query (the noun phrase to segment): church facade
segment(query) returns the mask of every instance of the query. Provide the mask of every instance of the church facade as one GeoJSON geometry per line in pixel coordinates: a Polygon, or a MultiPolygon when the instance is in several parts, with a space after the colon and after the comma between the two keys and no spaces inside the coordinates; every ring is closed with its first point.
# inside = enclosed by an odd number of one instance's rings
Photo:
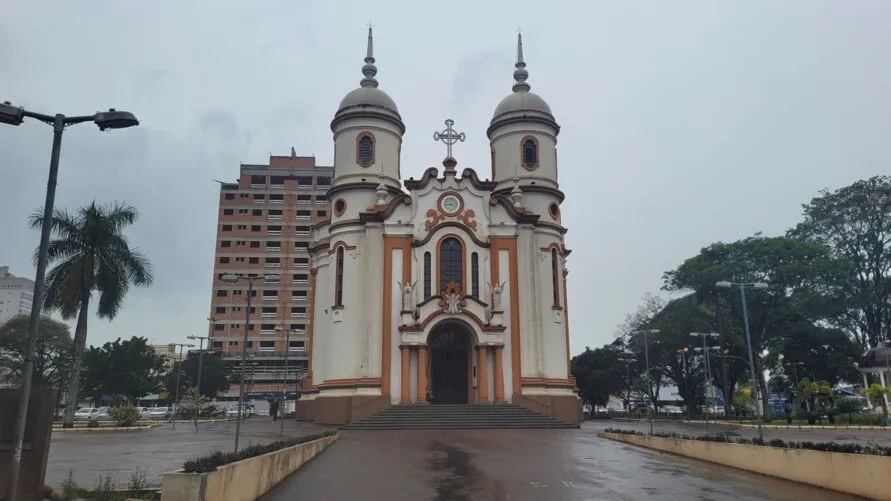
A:
{"type": "Polygon", "coordinates": [[[459,169],[450,147],[463,139],[450,119],[434,138],[446,143],[448,153],[440,168],[429,168],[420,179],[401,180],[400,153],[405,127],[394,100],[379,87],[373,49],[371,28],[360,87],[345,95],[331,123],[335,146],[333,183],[328,193],[331,218],[312,227],[311,260],[311,314],[309,336],[310,361],[297,411],[298,417],[324,423],[351,423],[391,405],[484,404],[514,403],[564,421],[577,422],[581,412],[570,365],[565,234],[559,207],[564,198],[557,181],[557,137],[560,129],[545,100],[531,92],[519,37],[512,92],[498,104],[487,132],[491,147],[491,180],[482,180],[473,169],[459,169]]]}

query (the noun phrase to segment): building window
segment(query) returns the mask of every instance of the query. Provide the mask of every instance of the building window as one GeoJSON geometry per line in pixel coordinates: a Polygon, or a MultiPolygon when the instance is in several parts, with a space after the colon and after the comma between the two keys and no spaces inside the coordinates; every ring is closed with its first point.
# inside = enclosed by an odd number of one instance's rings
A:
{"type": "Polygon", "coordinates": [[[344,256],[344,247],[339,247],[336,252],[335,287],[335,307],[339,307],[343,306],[343,278],[344,256]]]}
{"type": "Polygon", "coordinates": [[[221,247],[226,248],[231,247],[231,242],[229,241],[221,241],[220,244],[221,247]]]}
{"type": "Polygon", "coordinates": [[[225,325],[223,324],[215,324],[214,326],[214,330],[217,331],[224,331],[225,329],[225,325]]]}
{"type": "Polygon", "coordinates": [[[551,252],[552,279],[553,295],[553,303],[554,307],[560,307],[560,285],[559,274],[560,270],[558,253],[556,249],[552,249],[551,252]]]}
{"type": "Polygon", "coordinates": [[[423,259],[424,259],[423,263],[424,285],[424,298],[425,300],[431,297],[432,281],[432,261],[430,252],[425,252],[423,259]]]}
{"type": "Polygon", "coordinates": [[[215,313],[221,313],[221,314],[226,312],[226,307],[224,306],[216,306],[215,309],[215,313]]]}
{"type": "Polygon", "coordinates": [[[230,258],[228,257],[220,257],[219,259],[219,263],[222,264],[227,264],[230,262],[230,258]]]}
{"type": "Polygon", "coordinates": [[[473,297],[479,298],[479,260],[478,253],[474,252],[471,255],[471,283],[472,293],[471,293],[473,297]]]}
{"type": "Polygon", "coordinates": [[[234,215],[234,210],[232,209],[224,209],[223,211],[223,215],[228,216],[234,215]]]}
{"type": "Polygon", "coordinates": [[[463,246],[457,238],[452,237],[444,240],[440,245],[439,254],[440,252],[439,261],[440,292],[444,293],[450,283],[454,282],[457,286],[459,290],[463,290],[462,283],[463,270],[462,261],[463,246]]]}
{"type": "Polygon", "coordinates": [[[528,136],[523,139],[522,144],[522,163],[523,167],[530,170],[538,167],[538,145],[537,141],[534,137],[528,136]]]}
{"type": "Polygon", "coordinates": [[[357,140],[357,163],[363,167],[370,167],[374,162],[374,143],[375,145],[374,137],[369,133],[361,133],[357,140]]]}
{"type": "Polygon", "coordinates": [[[224,199],[227,200],[234,200],[235,196],[235,194],[233,193],[225,193],[224,195],[224,199]]]}

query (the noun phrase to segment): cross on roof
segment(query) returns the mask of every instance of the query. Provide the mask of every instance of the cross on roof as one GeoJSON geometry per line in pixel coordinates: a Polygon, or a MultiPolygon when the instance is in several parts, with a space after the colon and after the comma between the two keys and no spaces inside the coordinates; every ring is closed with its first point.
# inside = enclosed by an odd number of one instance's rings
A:
{"type": "Polygon", "coordinates": [[[452,159],[452,146],[458,142],[463,142],[466,137],[463,132],[459,133],[452,128],[455,122],[451,119],[446,119],[445,122],[446,128],[442,131],[434,132],[434,140],[443,142],[447,147],[447,159],[452,159]]]}

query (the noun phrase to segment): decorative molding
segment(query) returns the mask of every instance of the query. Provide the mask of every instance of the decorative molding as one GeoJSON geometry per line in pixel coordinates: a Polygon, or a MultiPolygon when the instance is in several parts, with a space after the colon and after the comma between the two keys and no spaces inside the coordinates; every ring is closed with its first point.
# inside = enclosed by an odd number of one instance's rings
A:
{"type": "Polygon", "coordinates": [[[469,238],[478,246],[484,248],[489,248],[490,244],[478,238],[475,234],[471,232],[467,226],[458,222],[452,221],[445,221],[436,226],[434,231],[428,232],[425,238],[414,240],[412,244],[413,247],[419,247],[424,245],[432,239],[434,235],[436,235],[438,231],[448,227],[457,228],[463,230],[467,236],[469,238]]]}
{"type": "MultiPolygon", "coordinates": [[[[437,180],[441,182],[445,182],[447,178],[438,178],[439,170],[435,167],[430,167],[422,174],[421,178],[416,180],[412,178],[403,182],[404,187],[412,191],[423,190],[433,181],[437,180]]],[[[462,176],[460,180],[462,183],[466,180],[470,183],[473,188],[480,191],[491,192],[495,187],[497,183],[487,180],[481,180],[475,170],[470,168],[466,168],[462,170],[462,176]]]]}

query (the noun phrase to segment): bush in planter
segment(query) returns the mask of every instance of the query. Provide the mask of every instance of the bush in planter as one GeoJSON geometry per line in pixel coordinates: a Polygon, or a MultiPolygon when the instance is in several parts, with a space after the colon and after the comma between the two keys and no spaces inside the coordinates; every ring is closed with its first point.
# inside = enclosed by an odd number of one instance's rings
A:
{"type": "Polygon", "coordinates": [[[98,421],[96,420],[89,420],[87,424],[87,427],[90,428],[99,428],[100,425],[98,421]]]}
{"type": "Polygon", "coordinates": [[[115,421],[115,425],[119,427],[130,427],[135,425],[140,417],[140,411],[131,405],[123,406],[112,408],[109,412],[111,418],[115,421]]]}
{"type": "Polygon", "coordinates": [[[235,453],[225,453],[217,451],[207,456],[201,457],[184,463],[183,467],[184,473],[206,473],[214,471],[219,467],[242,460],[251,458],[322,438],[336,435],[336,431],[328,431],[320,433],[291,438],[266,444],[251,445],[235,453]]]}

